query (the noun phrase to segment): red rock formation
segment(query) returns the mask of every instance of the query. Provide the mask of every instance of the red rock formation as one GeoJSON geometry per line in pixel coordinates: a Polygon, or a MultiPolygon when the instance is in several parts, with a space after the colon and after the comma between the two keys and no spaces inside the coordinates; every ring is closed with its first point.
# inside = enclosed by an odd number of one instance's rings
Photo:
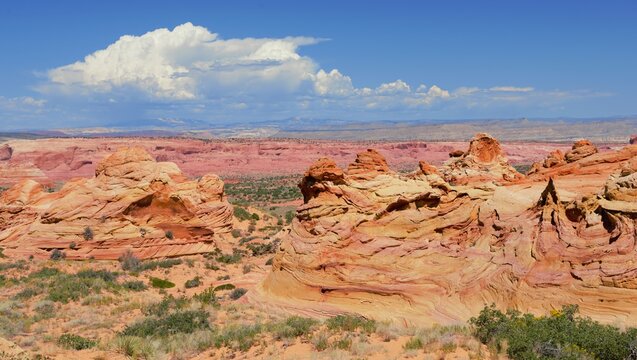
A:
{"type": "Polygon", "coordinates": [[[446,180],[453,183],[467,183],[473,181],[509,181],[521,179],[523,176],[516,171],[508,162],[497,140],[489,135],[483,133],[479,133],[474,136],[470,143],[468,151],[461,154],[451,153],[452,158],[443,165],[441,172],[446,180]]]}
{"type": "Polygon", "coordinates": [[[216,175],[205,175],[197,181],[189,181],[174,163],[158,163],[142,148],[125,148],[108,157],[98,164],[94,178],[72,180],[56,193],[44,193],[40,185],[33,181],[23,181],[0,196],[0,223],[2,227],[0,234],[0,246],[5,247],[5,254],[21,256],[33,255],[45,257],[51,249],[63,249],[69,259],[85,259],[91,257],[99,259],[116,259],[127,250],[132,250],[139,258],[174,256],[212,251],[221,234],[227,233],[231,228],[232,206],[224,200],[223,183],[216,175]],[[91,228],[92,236],[83,235],[87,228],[91,228]],[[166,232],[172,232],[174,239],[170,239],[166,232]],[[69,249],[70,243],[75,243],[74,249],[69,249]]]}
{"type": "Polygon", "coordinates": [[[572,145],[572,150],[565,154],[565,158],[567,162],[573,162],[584,158],[592,155],[598,152],[598,150],[590,141],[586,140],[579,140],[572,145]]]}
{"type": "Polygon", "coordinates": [[[4,161],[12,159],[11,158],[13,153],[13,149],[7,144],[3,144],[5,145],[0,146],[0,161],[4,161]]]}
{"type": "Polygon", "coordinates": [[[369,149],[366,151],[358,154],[355,162],[348,166],[348,174],[355,178],[362,179],[370,179],[382,174],[389,173],[390,170],[384,157],[375,150],[369,149]]]}
{"type": "MultiPolygon", "coordinates": [[[[597,154],[567,163],[552,164],[540,173],[519,181],[499,183],[471,182],[461,185],[449,185],[425,162],[415,173],[403,175],[384,169],[380,176],[374,166],[353,165],[356,174],[341,173],[331,161],[323,159],[313,166],[301,184],[304,194],[311,194],[298,209],[290,231],[274,259],[272,272],[252,296],[265,297],[273,303],[321,315],[355,311],[378,319],[389,318],[411,322],[448,324],[466,320],[494,301],[502,309],[512,307],[523,311],[544,312],[564,304],[577,303],[584,314],[605,322],[621,321],[627,325],[637,325],[637,239],[637,145],[617,151],[597,154]],[[590,191],[587,181],[591,181],[597,186],[590,191]]],[[[490,163],[498,166],[479,168],[485,173],[494,168],[498,177],[501,173],[502,159],[496,142],[478,137],[464,159],[472,165],[490,163]]],[[[374,163],[384,163],[375,154],[374,163]]]]}
{"type": "Polygon", "coordinates": [[[633,136],[632,134],[629,140],[629,144],[637,144],[637,134],[633,134],[633,136]]]}

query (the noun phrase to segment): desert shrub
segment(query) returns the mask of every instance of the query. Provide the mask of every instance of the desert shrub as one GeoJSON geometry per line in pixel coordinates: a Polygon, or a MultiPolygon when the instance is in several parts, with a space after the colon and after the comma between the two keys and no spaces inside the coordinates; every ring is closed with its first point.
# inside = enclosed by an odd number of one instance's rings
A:
{"type": "Polygon", "coordinates": [[[251,218],[251,214],[245,209],[241,207],[237,206],[235,206],[234,209],[234,215],[238,220],[243,221],[248,220],[251,218]]]}
{"type": "Polygon", "coordinates": [[[486,344],[492,344],[499,350],[506,341],[507,355],[513,359],[577,359],[586,357],[604,359],[627,359],[636,349],[635,339],[637,336],[637,329],[632,328],[622,331],[609,325],[602,325],[590,319],[577,316],[578,309],[576,305],[565,306],[559,311],[555,311],[549,316],[536,317],[530,314],[523,315],[519,312],[510,310],[503,314],[492,305],[483,309],[478,316],[471,319],[470,323],[473,327],[474,333],[479,340],[486,344]]]}
{"type": "Polygon", "coordinates": [[[237,238],[241,237],[241,235],[242,233],[240,229],[234,229],[231,231],[231,235],[235,238],[237,238]]]}
{"type": "Polygon", "coordinates": [[[194,278],[186,281],[185,284],[185,288],[192,288],[197,287],[201,285],[201,281],[199,277],[198,276],[194,278]]]}
{"type": "Polygon", "coordinates": [[[65,258],[66,258],[66,256],[64,252],[58,249],[54,249],[50,254],[50,259],[53,260],[61,260],[65,258]]]}
{"type": "Polygon", "coordinates": [[[315,335],[314,335],[311,341],[312,344],[317,351],[322,351],[326,350],[329,346],[329,336],[322,331],[315,335]]]}
{"type": "Polygon", "coordinates": [[[181,264],[184,262],[180,259],[164,259],[160,260],[156,260],[146,261],[142,262],[138,270],[139,271],[154,270],[158,268],[167,269],[181,264]]]}
{"type": "Polygon", "coordinates": [[[342,337],[336,340],[332,343],[332,347],[338,349],[344,350],[348,350],[351,348],[352,344],[352,338],[348,335],[350,334],[347,334],[342,337]]]}
{"type": "Polygon", "coordinates": [[[132,291],[137,291],[135,292],[143,291],[149,288],[147,286],[143,281],[135,280],[131,280],[133,281],[127,281],[123,283],[122,282],[122,287],[125,289],[132,291]]]}
{"type": "Polygon", "coordinates": [[[78,350],[82,350],[91,348],[97,346],[97,341],[92,340],[82,337],[78,335],[66,333],[60,336],[57,341],[58,345],[62,347],[67,349],[78,350]]]}
{"type": "Polygon", "coordinates": [[[286,223],[289,224],[292,222],[295,216],[295,211],[291,210],[290,210],[285,213],[285,215],[286,223]]]}
{"type": "Polygon", "coordinates": [[[211,270],[215,271],[220,270],[219,266],[218,266],[213,262],[206,262],[205,264],[205,268],[211,270]]]}
{"type": "Polygon", "coordinates": [[[174,235],[172,231],[168,230],[169,231],[165,231],[165,237],[170,240],[173,240],[174,239],[174,235]]]}
{"type": "Polygon", "coordinates": [[[175,286],[176,285],[168,280],[154,277],[151,277],[150,279],[152,287],[162,289],[171,288],[175,286]]]}
{"type": "Polygon", "coordinates": [[[71,242],[69,245],[69,249],[75,250],[77,248],[77,244],[75,242],[71,242]]]}
{"type": "Polygon", "coordinates": [[[0,271],[3,271],[11,269],[26,270],[28,267],[26,261],[22,260],[18,260],[18,261],[7,263],[0,263],[0,271]]]}
{"type": "Polygon", "coordinates": [[[126,250],[118,259],[120,263],[121,269],[127,271],[138,271],[141,265],[141,263],[140,259],[133,254],[130,250],[126,250]]]}
{"type": "Polygon", "coordinates": [[[5,275],[1,274],[0,275],[0,287],[2,287],[6,285],[7,283],[7,279],[5,275]]]}
{"type": "Polygon", "coordinates": [[[56,268],[44,267],[39,270],[28,275],[30,276],[27,277],[34,279],[40,279],[49,278],[57,275],[61,273],[61,271],[56,268]]]}
{"type": "Polygon", "coordinates": [[[214,291],[218,291],[233,290],[236,288],[235,285],[231,284],[221,284],[223,285],[216,286],[214,289],[214,291]]]}
{"type": "Polygon", "coordinates": [[[189,301],[186,297],[180,297],[176,298],[171,295],[166,295],[160,302],[144,306],[141,310],[143,314],[150,316],[156,316],[160,317],[165,315],[174,310],[179,310],[184,308],[188,305],[189,301]]]}
{"type": "Polygon", "coordinates": [[[27,287],[16,294],[13,298],[17,300],[26,300],[36,296],[41,293],[41,289],[32,287],[27,287]]]}
{"type": "Polygon", "coordinates": [[[88,241],[93,240],[94,236],[94,234],[93,230],[89,227],[88,226],[84,228],[83,235],[84,240],[88,241]]]}
{"type": "Polygon", "coordinates": [[[279,241],[278,240],[274,240],[274,241],[268,243],[254,244],[248,244],[246,247],[251,251],[253,256],[259,256],[267,254],[271,254],[275,253],[279,245],[279,241]]]}
{"type": "Polygon", "coordinates": [[[205,329],[209,329],[210,325],[208,319],[208,312],[201,310],[189,310],[185,311],[179,311],[160,318],[153,317],[149,317],[127,326],[119,335],[127,336],[150,337],[167,337],[165,336],[181,333],[191,333],[197,330],[205,329]]]}
{"type": "Polygon", "coordinates": [[[236,288],[231,292],[229,296],[232,300],[236,300],[240,298],[247,293],[247,290],[243,288],[236,288]]]}
{"type": "Polygon", "coordinates": [[[442,344],[441,349],[443,352],[448,353],[455,351],[457,347],[456,343],[453,341],[447,341],[442,344]]]}
{"type": "Polygon", "coordinates": [[[411,337],[404,345],[403,348],[406,350],[418,350],[423,348],[424,344],[421,338],[419,337],[413,336],[415,337],[411,337]]]}
{"type": "Polygon", "coordinates": [[[262,324],[252,324],[250,325],[230,325],[222,329],[215,338],[215,347],[220,348],[224,346],[234,349],[238,349],[245,352],[253,346],[257,338],[261,333],[264,330],[262,324]]]}
{"type": "Polygon", "coordinates": [[[212,288],[208,288],[202,292],[193,296],[193,299],[202,303],[202,304],[215,305],[217,304],[217,300],[215,290],[212,288]]]}
{"type": "Polygon", "coordinates": [[[226,275],[228,274],[225,275],[221,275],[217,277],[217,280],[221,281],[224,280],[228,280],[230,279],[230,275],[226,275]]]}
{"type": "Polygon", "coordinates": [[[253,267],[252,264],[244,264],[242,270],[243,274],[247,274],[251,272],[253,267]]]}
{"type": "Polygon", "coordinates": [[[279,340],[285,338],[294,338],[302,336],[306,336],[310,334],[318,323],[318,321],[309,318],[305,318],[298,316],[291,316],[281,322],[275,323],[270,325],[270,331],[274,334],[275,339],[279,340]]]}
{"type": "Polygon", "coordinates": [[[110,282],[111,283],[115,281],[120,274],[106,270],[101,270],[85,269],[87,270],[82,270],[76,273],[77,277],[88,279],[100,279],[106,282],[110,282]]]}
{"type": "Polygon", "coordinates": [[[57,302],[66,303],[70,301],[75,301],[94,293],[99,293],[105,289],[117,289],[119,285],[114,282],[116,275],[108,271],[102,270],[86,270],[73,274],[59,274],[53,277],[49,285],[47,299],[57,302]]]}
{"type": "Polygon", "coordinates": [[[273,258],[269,258],[266,262],[265,265],[271,266],[273,263],[273,258]]]}
{"type": "Polygon", "coordinates": [[[249,233],[253,233],[256,229],[256,225],[253,223],[252,223],[248,226],[247,231],[249,233]]]}
{"type": "Polygon", "coordinates": [[[37,321],[53,317],[55,312],[55,305],[53,301],[47,300],[43,300],[36,303],[34,307],[34,310],[37,314],[34,320],[37,321]]]}
{"type": "Polygon", "coordinates": [[[252,218],[250,219],[256,221],[260,220],[260,218],[258,214],[256,213],[252,213],[250,217],[252,218]]]}
{"type": "Polygon", "coordinates": [[[220,263],[228,264],[232,264],[240,262],[244,253],[244,251],[234,248],[232,254],[220,254],[220,255],[216,257],[216,261],[220,263]]]}
{"type": "Polygon", "coordinates": [[[155,352],[153,347],[150,342],[138,337],[130,336],[117,336],[114,340],[113,347],[119,352],[132,359],[150,359],[154,358],[155,352]]]}
{"type": "Polygon", "coordinates": [[[326,320],[326,326],[331,330],[347,331],[351,332],[359,330],[365,333],[370,333],[375,331],[376,327],[376,321],[372,319],[367,319],[361,316],[353,315],[339,315],[326,320]]]}

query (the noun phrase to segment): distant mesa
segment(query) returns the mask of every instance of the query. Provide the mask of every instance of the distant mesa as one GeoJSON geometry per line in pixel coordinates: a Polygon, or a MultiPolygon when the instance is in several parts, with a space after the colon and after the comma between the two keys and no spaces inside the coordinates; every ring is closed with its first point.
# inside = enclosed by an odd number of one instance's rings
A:
{"type": "Polygon", "coordinates": [[[222,235],[231,231],[232,215],[232,206],[225,200],[222,180],[217,175],[206,175],[195,181],[189,181],[174,163],[156,161],[142,148],[122,148],[101,161],[97,166],[94,177],[89,179],[83,178],[69,181],[59,191],[51,193],[44,191],[43,185],[31,180],[24,180],[0,195],[0,244],[8,256],[25,256],[48,257],[50,252],[55,249],[64,250],[68,259],[116,259],[128,249],[141,259],[202,253],[214,250],[217,241],[221,241],[222,235]]]}
{"type": "Polygon", "coordinates": [[[486,134],[478,134],[472,140],[467,151],[437,168],[423,161],[413,173],[403,174],[390,170],[381,154],[373,150],[363,151],[345,171],[325,157],[312,165],[300,185],[305,198],[273,262],[272,271],[258,289],[257,294],[272,302],[321,315],[342,312],[354,312],[379,319],[403,319],[407,322],[454,324],[474,316],[486,305],[494,303],[501,309],[511,308],[542,313],[565,304],[577,303],[584,314],[605,322],[621,321],[632,326],[637,324],[637,265],[633,260],[637,255],[637,145],[599,154],[590,142],[578,141],[568,153],[554,152],[536,165],[539,169],[527,178],[516,172],[508,163],[496,139],[486,134]]]}

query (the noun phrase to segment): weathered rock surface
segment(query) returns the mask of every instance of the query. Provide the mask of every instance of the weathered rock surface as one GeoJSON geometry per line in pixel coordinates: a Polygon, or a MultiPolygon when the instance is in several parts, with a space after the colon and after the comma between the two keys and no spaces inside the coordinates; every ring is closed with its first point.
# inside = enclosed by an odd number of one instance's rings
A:
{"type": "MultiPolygon", "coordinates": [[[[571,303],[578,303],[583,313],[601,321],[637,325],[637,146],[629,146],[621,150],[584,156],[572,161],[544,162],[541,171],[526,179],[496,182],[472,181],[451,185],[430,165],[423,162],[415,173],[404,175],[386,169],[377,153],[364,152],[346,172],[325,158],[312,166],[301,183],[305,199],[273,262],[272,272],[253,296],[263,296],[282,306],[318,315],[326,315],[341,312],[355,312],[376,318],[401,318],[409,322],[449,324],[464,321],[492,302],[503,308],[513,307],[523,311],[543,312],[571,303]],[[589,181],[595,184],[594,190],[581,184],[589,181]]],[[[503,174],[511,174],[494,139],[481,135],[475,138],[463,160],[467,167],[455,161],[439,170],[446,178],[459,179],[459,175],[482,179],[493,170],[492,178],[503,179],[503,174]]],[[[561,159],[556,152],[551,158],[561,159]]]]}
{"type": "Polygon", "coordinates": [[[450,153],[451,159],[445,163],[441,169],[442,174],[446,180],[452,183],[466,183],[474,181],[485,181],[489,180],[498,181],[511,181],[521,179],[523,176],[514,169],[508,162],[504,154],[498,141],[488,134],[478,133],[470,142],[469,149],[465,152],[456,152],[450,153]]]}
{"type": "Polygon", "coordinates": [[[592,155],[598,152],[598,149],[588,140],[581,140],[574,143],[571,150],[565,154],[565,160],[568,162],[573,162],[584,158],[592,155]]]}
{"type": "Polygon", "coordinates": [[[13,149],[7,144],[3,144],[5,145],[0,146],[0,161],[4,161],[12,159],[11,158],[13,153],[13,149]]]}
{"type": "Polygon", "coordinates": [[[215,175],[206,175],[195,181],[189,181],[174,163],[156,161],[142,148],[124,148],[109,156],[98,164],[93,179],[82,178],[70,181],[58,192],[51,193],[45,192],[40,184],[31,180],[22,181],[0,196],[0,246],[4,247],[7,255],[32,255],[44,257],[53,249],[63,249],[67,258],[76,259],[94,258],[99,259],[117,259],[125,250],[130,250],[141,258],[146,258],[183,255],[211,251],[221,235],[230,231],[232,219],[232,206],[224,200],[222,180],[215,175]]]}

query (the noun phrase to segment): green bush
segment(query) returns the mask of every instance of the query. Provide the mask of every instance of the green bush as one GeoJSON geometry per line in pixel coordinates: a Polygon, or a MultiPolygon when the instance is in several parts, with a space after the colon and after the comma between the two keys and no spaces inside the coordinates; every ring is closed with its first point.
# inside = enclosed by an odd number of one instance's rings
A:
{"type": "Polygon", "coordinates": [[[172,231],[168,230],[169,231],[165,231],[165,237],[170,240],[173,240],[174,239],[174,235],[172,231]]]}
{"type": "Polygon", "coordinates": [[[279,245],[279,241],[278,240],[274,240],[274,241],[268,243],[252,244],[252,243],[247,245],[246,247],[250,250],[252,251],[253,256],[261,256],[267,254],[271,254],[275,253],[279,245]]]}
{"type": "Polygon", "coordinates": [[[125,289],[132,291],[137,291],[135,292],[143,291],[149,288],[147,286],[143,281],[135,280],[131,280],[133,281],[127,281],[123,283],[122,282],[122,287],[125,289]]]}
{"type": "Polygon", "coordinates": [[[632,328],[622,331],[609,325],[602,325],[590,319],[577,316],[578,309],[576,305],[565,306],[559,311],[555,311],[549,316],[536,317],[530,314],[523,315],[519,312],[510,310],[503,314],[492,305],[483,309],[478,316],[469,320],[476,336],[484,344],[493,344],[497,349],[501,349],[506,341],[507,355],[513,359],[572,359],[591,358],[612,360],[617,359],[626,359],[633,354],[637,353],[636,341],[637,329],[632,328]]]}
{"type": "Polygon", "coordinates": [[[232,264],[240,262],[242,258],[244,252],[240,250],[235,248],[232,254],[222,254],[216,257],[216,261],[220,263],[228,264],[232,264]]]}
{"type": "Polygon", "coordinates": [[[201,281],[199,277],[198,276],[194,278],[186,281],[185,284],[185,288],[192,288],[197,287],[201,285],[201,281]]]}
{"type": "Polygon", "coordinates": [[[290,210],[285,213],[285,215],[286,223],[289,224],[292,222],[296,214],[295,215],[295,211],[291,210],[290,210]]]}
{"type": "Polygon", "coordinates": [[[41,279],[48,278],[61,274],[61,271],[56,268],[44,267],[39,270],[28,275],[30,276],[27,277],[34,279],[41,279]]]}
{"type": "Polygon", "coordinates": [[[84,270],[74,274],[66,274],[62,273],[52,276],[48,288],[48,294],[47,299],[57,302],[66,303],[70,301],[76,301],[91,294],[98,293],[105,289],[117,290],[120,286],[114,281],[117,275],[109,271],[101,270],[84,270]]]}
{"type": "Polygon", "coordinates": [[[242,233],[240,229],[233,229],[231,232],[231,234],[234,238],[238,238],[240,237],[242,233]]]}
{"type": "Polygon", "coordinates": [[[190,310],[186,311],[181,311],[159,318],[150,317],[126,327],[119,335],[126,336],[151,337],[164,337],[180,333],[192,333],[197,330],[210,329],[210,325],[208,319],[208,312],[201,310],[190,310]]]}
{"type": "Polygon", "coordinates": [[[229,296],[232,300],[236,300],[240,298],[247,293],[247,290],[243,288],[236,288],[231,292],[229,296]]]}
{"type": "Polygon", "coordinates": [[[251,219],[251,214],[245,209],[241,207],[237,206],[235,206],[234,209],[234,215],[238,220],[243,221],[251,219]]]}
{"type": "Polygon", "coordinates": [[[326,326],[331,330],[348,331],[352,332],[358,330],[359,330],[365,333],[371,333],[375,331],[377,325],[375,320],[371,319],[367,319],[361,316],[355,315],[339,315],[326,320],[326,326]]]}
{"type": "Polygon", "coordinates": [[[217,305],[217,300],[215,291],[213,288],[209,288],[204,291],[200,293],[193,296],[193,299],[198,301],[202,303],[203,304],[213,305],[217,305]]]}
{"type": "Polygon", "coordinates": [[[57,341],[58,345],[64,348],[74,350],[82,350],[92,348],[97,345],[97,341],[92,340],[82,337],[78,335],[70,334],[67,333],[60,336],[57,341]]]}
{"type": "Polygon", "coordinates": [[[151,277],[150,279],[152,287],[162,289],[171,288],[175,286],[176,285],[168,280],[154,277],[151,277]]]}

